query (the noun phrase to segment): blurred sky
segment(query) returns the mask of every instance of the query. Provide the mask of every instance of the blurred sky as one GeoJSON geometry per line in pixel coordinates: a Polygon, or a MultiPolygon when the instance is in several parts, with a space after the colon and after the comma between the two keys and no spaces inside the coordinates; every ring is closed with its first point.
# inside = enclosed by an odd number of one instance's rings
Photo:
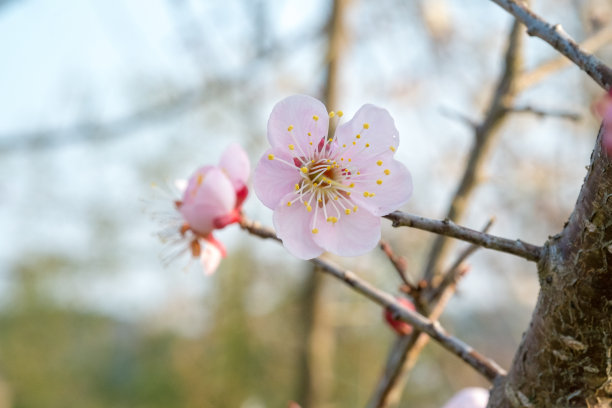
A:
{"type": "MultiPolygon", "coordinates": [[[[183,1],[17,0],[0,5],[0,147],[19,143],[15,136],[41,129],[61,130],[83,122],[109,122],[206,85],[190,107],[163,120],[152,120],[104,141],[70,143],[53,148],[0,150],[0,263],[0,303],[10,300],[11,271],[34,255],[52,254],[74,260],[79,273],[70,274],[59,284],[50,283],[54,294],[72,304],[94,306],[124,317],[140,317],[177,298],[205,293],[206,279],[195,273],[183,274],[181,262],[163,269],[158,258],[162,246],[153,235],[158,227],[147,214],[152,198],[151,181],[161,184],[185,176],[202,163],[211,163],[232,140],[246,144],[254,164],[263,151],[266,119],[274,103],[290,93],[317,93],[322,83],[325,41],[317,37],[330,10],[326,0],[274,2],[261,17],[251,13],[261,1],[251,9],[238,1],[183,1]],[[245,86],[199,105],[197,100],[220,91],[213,86],[229,79],[245,86]],[[276,56],[258,62],[256,48],[278,43],[289,46],[276,56]],[[265,31],[251,22],[263,17],[265,31]]],[[[405,209],[434,218],[442,217],[471,140],[470,129],[440,113],[443,107],[479,119],[501,65],[502,49],[511,18],[489,2],[462,1],[408,2],[389,14],[398,3],[386,0],[377,6],[354,0],[347,18],[350,27],[341,78],[341,108],[349,115],[365,102],[386,106],[395,118],[403,141],[397,156],[411,168],[415,183],[415,198],[405,209]],[[427,22],[428,12],[440,21],[427,22]]],[[[560,228],[577,194],[596,128],[552,119],[516,118],[503,134],[466,223],[477,229],[491,216],[497,216],[494,233],[540,243],[560,228]],[[553,201],[557,206],[552,221],[540,216],[553,201]]],[[[576,69],[569,69],[518,100],[545,108],[572,110],[588,115],[588,98],[575,92],[586,80],[576,69]]],[[[467,293],[490,293],[476,302],[489,305],[499,299],[499,291],[483,291],[483,287],[508,285],[499,274],[511,268],[526,270],[524,262],[503,256],[478,258],[482,268],[466,283],[467,293]],[[490,274],[490,265],[499,265],[498,274],[490,274]]],[[[274,244],[255,242],[232,228],[219,234],[230,249],[247,243],[263,249],[262,258],[286,257],[292,266],[299,265],[274,244]]],[[[549,16],[562,22],[568,31],[583,39],[571,7],[548,8],[549,16]]],[[[527,49],[527,66],[533,66],[555,55],[547,46],[530,38],[527,49]]],[[[270,214],[252,196],[245,210],[269,224],[270,214]]],[[[532,277],[524,302],[533,304],[537,285],[533,271],[525,272],[532,277]]]]}

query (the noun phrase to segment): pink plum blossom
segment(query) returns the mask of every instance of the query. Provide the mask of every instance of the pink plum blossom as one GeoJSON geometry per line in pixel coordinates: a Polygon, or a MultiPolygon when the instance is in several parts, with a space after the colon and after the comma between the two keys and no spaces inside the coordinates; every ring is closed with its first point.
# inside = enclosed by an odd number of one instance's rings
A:
{"type": "MultiPolygon", "coordinates": [[[[408,323],[396,317],[390,308],[384,308],[383,315],[386,321],[395,332],[400,335],[406,335],[411,334],[413,330],[412,326],[408,323]]],[[[412,301],[403,296],[396,299],[405,307],[410,310],[415,311],[416,309],[412,301]]]]}
{"type": "Polygon", "coordinates": [[[593,104],[593,108],[597,115],[602,119],[603,125],[603,132],[601,140],[603,150],[605,151],[607,156],[612,158],[612,90],[593,104]]]}
{"type": "Polygon", "coordinates": [[[176,202],[176,207],[182,217],[183,221],[180,231],[181,235],[189,238],[191,254],[195,257],[200,257],[205,273],[210,274],[214,272],[218,266],[222,257],[226,256],[226,251],[223,245],[212,236],[213,231],[239,221],[241,206],[248,194],[247,182],[250,171],[250,166],[248,156],[238,144],[231,144],[223,154],[218,166],[207,165],[200,168],[192,175],[185,186],[181,200],[176,202]]]}
{"type": "Polygon", "coordinates": [[[485,408],[489,399],[489,391],[483,388],[477,387],[469,387],[460,391],[451,398],[442,408],[485,408]]]}
{"type": "Polygon", "coordinates": [[[393,158],[399,143],[398,132],[390,115],[386,110],[369,104],[362,106],[350,121],[338,125],[334,137],[328,136],[330,117],[341,117],[343,112],[329,113],[320,101],[306,95],[294,95],[286,98],[275,105],[269,119],[267,136],[271,146],[260,160],[255,170],[254,187],[258,198],[268,207],[274,210],[273,220],[277,233],[287,250],[298,258],[311,259],[327,251],[344,256],[356,256],[373,249],[380,239],[380,217],[394,211],[409,200],[412,190],[411,176],[404,165],[393,158]]]}

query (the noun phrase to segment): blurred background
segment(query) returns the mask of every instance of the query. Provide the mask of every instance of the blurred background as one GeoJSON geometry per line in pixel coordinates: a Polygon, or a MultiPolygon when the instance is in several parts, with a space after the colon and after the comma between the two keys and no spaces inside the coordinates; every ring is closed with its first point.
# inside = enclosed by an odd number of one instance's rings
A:
{"type": "MultiPolygon", "coordinates": [[[[247,235],[234,225],[216,234],[230,252],[214,276],[204,277],[186,255],[172,260],[156,233],[163,229],[163,206],[172,212],[172,199],[151,186],[166,186],[206,163],[214,163],[231,141],[245,145],[254,166],[266,147],[266,121],[274,103],[291,94],[303,93],[325,98],[334,74],[333,110],[342,109],[349,118],[364,102],[388,108],[400,132],[401,143],[396,157],[408,166],[414,177],[414,196],[402,210],[432,218],[444,217],[475,136],[469,122],[482,120],[503,67],[503,57],[512,18],[487,0],[343,1],[334,24],[333,1],[211,0],[45,0],[1,0],[0,5],[0,363],[0,407],[233,407],[246,408],[285,407],[291,399],[307,407],[360,407],[369,400],[395,336],[382,322],[380,308],[334,281],[314,285],[311,265],[293,258],[280,245],[247,235]],[[311,342],[315,330],[326,367],[313,375],[311,342]]],[[[491,233],[539,244],[560,230],[574,205],[599,125],[590,113],[590,104],[602,92],[574,66],[550,73],[516,97],[515,106],[573,115],[511,114],[496,134],[462,223],[477,230],[492,216],[496,217],[491,233]]],[[[449,331],[508,368],[537,297],[536,266],[510,256],[482,250],[469,259],[470,273],[463,279],[441,322],[449,331]]],[[[478,374],[432,342],[424,351],[404,390],[401,407],[438,407],[461,387],[487,384],[478,374]]],[[[612,4],[603,0],[537,0],[533,8],[581,42],[610,25],[612,4]]],[[[385,220],[383,235],[407,261],[410,277],[419,278],[433,236],[410,229],[392,230],[385,220]]],[[[363,257],[335,260],[388,291],[397,294],[400,280],[385,255],[376,251],[363,257]]],[[[527,71],[557,57],[541,40],[528,38],[523,53],[527,71]]],[[[271,226],[271,213],[252,194],[244,208],[249,217],[271,226]]],[[[598,46],[597,56],[612,62],[612,47],[598,46]]],[[[459,242],[453,254],[466,247],[459,242]]]]}

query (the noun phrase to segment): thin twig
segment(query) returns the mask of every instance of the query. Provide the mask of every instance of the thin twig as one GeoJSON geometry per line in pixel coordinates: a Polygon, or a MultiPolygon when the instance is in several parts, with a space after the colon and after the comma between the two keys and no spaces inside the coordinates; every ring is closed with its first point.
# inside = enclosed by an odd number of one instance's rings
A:
{"type": "MultiPolygon", "coordinates": [[[[466,210],[471,195],[478,183],[479,175],[500,127],[507,117],[507,107],[512,104],[516,94],[516,80],[520,75],[523,66],[521,52],[524,35],[523,30],[519,23],[514,22],[508,37],[508,43],[504,58],[504,68],[497,85],[489,106],[480,124],[474,127],[474,139],[463,174],[449,205],[445,218],[459,222],[466,210]]],[[[435,284],[435,279],[441,271],[441,265],[450,249],[449,240],[445,237],[440,235],[435,238],[427,257],[424,269],[424,278],[431,284],[435,284]]]]}
{"type": "MultiPolygon", "coordinates": [[[[479,245],[472,244],[470,245],[462,251],[446,273],[443,274],[443,279],[437,287],[432,287],[425,295],[425,300],[428,305],[434,304],[445,294],[447,286],[455,286],[457,283],[459,278],[467,272],[466,268],[462,266],[467,259],[476,251],[481,248],[479,245]]],[[[493,224],[495,219],[492,216],[481,230],[482,233],[487,233],[493,224]]]]}
{"type": "MultiPolygon", "coordinates": [[[[400,385],[414,366],[422,349],[426,346],[430,339],[427,335],[415,330],[411,335],[398,337],[389,354],[384,371],[366,408],[376,408],[389,406],[399,401],[402,389],[400,385]]],[[[467,268],[462,265],[465,260],[480,247],[473,244],[461,253],[448,271],[439,287],[429,287],[423,293],[419,292],[420,310],[429,309],[428,318],[432,320],[438,320],[455,291],[459,280],[467,272],[467,268]]],[[[493,223],[492,217],[481,231],[486,233],[493,223]]]]}
{"type": "Polygon", "coordinates": [[[543,249],[541,247],[526,243],[520,240],[512,240],[496,236],[481,232],[458,225],[447,219],[440,221],[414,215],[398,211],[396,211],[383,217],[392,221],[394,227],[407,226],[466,241],[487,248],[515,255],[531,261],[537,262],[541,258],[543,249]]]}
{"type": "MultiPolygon", "coordinates": [[[[521,74],[517,81],[516,87],[518,92],[526,89],[536,84],[557,71],[570,65],[571,61],[562,55],[545,62],[529,71],[521,74]]],[[[581,43],[580,46],[584,51],[592,53],[606,45],[608,45],[612,39],[612,25],[600,30],[581,43]]]]}
{"type": "Polygon", "coordinates": [[[587,73],[591,78],[605,90],[609,90],[612,84],[612,70],[596,57],[582,50],[578,44],[564,31],[560,24],[552,25],[533,12],[526,4],[520,3],[514,0],[491,0],[507,11],[527,27],[527,33],[531,36],[536,36],[547,42],[558,51],[572,61],[581,69],[587,73]]]}
{"type": "Polygon", "coordinates": [[[526,113],[535,115],[541,117],[553,117],[565,119],[572,121],[577,121],[581,120],[582,116],[575,112],[564,111],[558,110],[544,110],[536,108],[529,106],[519,107],[509,108],[508,111],[512,113],[526,113]]]}
{"type": "Polygon", "coordinates": [[[407,269],[406,260],[402,257],[395,254],[390,244],[383,240],[381,240],[379,245],[381,249],[385,254],[392,264],[394,268],[405,285],[412,291],[416,290],[416,286],[409,281],[407,277],[406,270],[407,269]]]}
{"type": "MultiPolygon", "coordinates": [[[[330,261],[319,258],[309,260],[323,271],[331,275],[349,286],[356,291],[383,307],[388,308],[400,319],[410,324],[417,330],[424,332],[446,349],[456,355],[475,369],[491,382],[500,376],[506,375],[506,371],[494,361],[480,354],[470,346],[458,339],[448,334],[437,321],[433,321],[414,311],[407,309],[392,295],[379,289],[367,281],[361,278],[349,270],[342,269],[330,261]]],[[[266,228],[255,222],[243,218],[240,225],[243,229],[262,238],[279,240],[273,230],[266,228]]]]}

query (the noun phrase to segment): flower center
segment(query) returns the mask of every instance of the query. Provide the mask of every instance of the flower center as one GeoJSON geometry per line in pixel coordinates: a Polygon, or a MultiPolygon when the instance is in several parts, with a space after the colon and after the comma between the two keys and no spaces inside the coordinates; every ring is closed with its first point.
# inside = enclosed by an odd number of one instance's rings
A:
{"type": "Polygon", "coordinates": [[[335,224],[344,215],[357,211],[357,207],[350,198],[351,190],[355,185],[350,181],[354,170],[343,164],[343,160],[339,162],[332,158],[324,158],[321,157],[295,163],[302,179],[295,185],[296,197],[291,201],[287,202],[288,207],[297,201],[302,202],[308,212],[314,211],[312,227],[312,233],[318,233],[316,226],[319,211],[322,212],[326,221],[335,224]]]}

